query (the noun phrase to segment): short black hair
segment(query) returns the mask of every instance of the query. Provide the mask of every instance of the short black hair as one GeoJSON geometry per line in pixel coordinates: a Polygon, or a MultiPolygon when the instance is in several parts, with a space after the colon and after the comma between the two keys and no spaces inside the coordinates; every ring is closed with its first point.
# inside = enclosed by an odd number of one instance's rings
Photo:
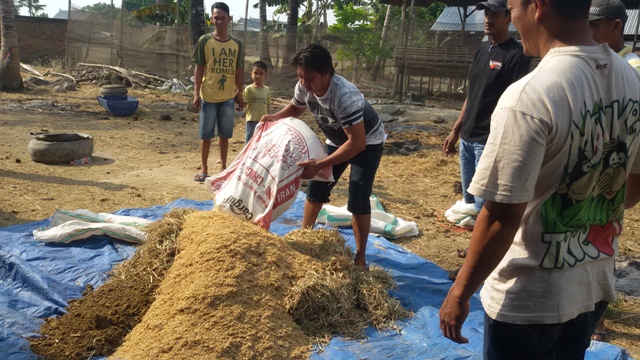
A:
{"type": "Polygon", "coordinates": [[[331,55],[327,49],[318,44],[311,44],[300,50],[290,59],[289,64],[295,67],[299,66],[305,69],[316,71],[322,74],[329,72],[333,76],[335,72],[331,55]]]}
{"type": "Polygon", "coordinates": [[[230,10],[227,4],[223,2],[216,2],[212,5],[211,10],[212,14],[215,8],[216,9],[220,9],[226,12],[228,16],[230,14],[230,10]]]}
{"type": "Polygon", "coordinates": [[[252,64],[252,69],[255,68],[259,68],[263,69],[267,74],[268,68],[268,67],[266,63],[260,60],[256,61],[252,64]]]}
{"type": "MultiPolygon", "coordinates": [[[[589,12],[591,4],[591,0],[549,0],[551,6],[563,19],[568,20],[578,20],[587,19],[589,12]]],[[[521,0],[522,4],[526,5],[530,4],[533,0],[521,0]]]]}

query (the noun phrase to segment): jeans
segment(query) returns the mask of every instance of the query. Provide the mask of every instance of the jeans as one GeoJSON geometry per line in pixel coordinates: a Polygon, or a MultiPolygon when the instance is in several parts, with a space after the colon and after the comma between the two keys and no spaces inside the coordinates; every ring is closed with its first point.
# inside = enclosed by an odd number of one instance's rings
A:
{"type": "Polygon", "coordinates": [[[245,139],[245,143],[246,145],[253,136],[256,128],[259,123],[259,121],[247,121],[246,124],[245,139]]]}
{"type": "Polygon", "coordinates": [[[482,142],[470,142],[460,139],[460,164],[461,180],[464,202],[468,204],[475,204],[474,210],[479,213],[483,205],[484,200],[467,192],[469,186],[475,173],[475,171],[483,151],[485,147],[486,141],[482,142]]]}
{"type": "Polygon", "coordinates": [[[234,98],[218,103],[211,103],[202,101],[202,107],[200,111],[199,130],[199,138],[205,140],[209,140],[213,138],[217,130],[217,135],[221,138],[229,139],[232,138],[234,122],[234,98]]]}
{"type": "Polygon", "coordinates": [[[529,359],[550,360],[584,360],[586,349],[590,346],[591,336],[596,327],[608,304],[605,300],[596,303],[593,311],[580,314],[575,318],[564,323],[554,324],[537,324],[523,325],[500,322],[492,319],[485,313],[484,328],[484,343],[483,358],[487,360],[512,359],[525,360],[529,359]]]}

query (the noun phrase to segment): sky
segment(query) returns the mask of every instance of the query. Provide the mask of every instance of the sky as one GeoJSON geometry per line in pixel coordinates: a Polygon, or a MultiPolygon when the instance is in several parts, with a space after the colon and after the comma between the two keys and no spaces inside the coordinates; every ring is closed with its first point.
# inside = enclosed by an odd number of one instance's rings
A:
{"type": "MultiPolygon", "coordinates": [[[[50,18],[57,14],[59,10],[68,10],[68,0],[40,0],[39,4],[47,6],[44,11],[50,18]]],[[[246,2],[242,0],[230,0],[226,1],[230,8],[230,13],[235,19],[244,18],[245,14],[246,2]]],[[[72,6],[81,8],[81,7],[101,2],[110,4],[111,0],[72,0],[72,6]]],[[[253,8],[253,5],[257,3],[257,0],[249,0],[249,18],[259,18],[259,8],[253,8]]],[[[211,5],[216,1],[212,0],[204,0],[205,8],[208,13],[210,12],[211,5]]],[[[272,20],[272,13],[275,8],[267,8],[267,16],[268,20],[272,20]]],[[[286,14],[280,14],[282,15],[277,15],[276,20],[286,22],[286,14]]],[[[27,15],[27,8],[21,8],[21,15],[27,15]]],[[[114,0],[114,5],[119,8],[121,0],[114,0]]],[[[328,19],[329,24],[333,23],[331,14],[328,19]]]]}

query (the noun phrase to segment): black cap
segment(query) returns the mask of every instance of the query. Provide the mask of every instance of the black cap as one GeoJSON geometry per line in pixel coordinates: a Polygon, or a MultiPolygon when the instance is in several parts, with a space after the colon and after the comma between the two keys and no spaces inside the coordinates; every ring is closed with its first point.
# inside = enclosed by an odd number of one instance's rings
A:
{"type": "Polygon", "coordinates": [[[495,11],[506,11],[507,9],[507,4],[506,0],[489,0],[487,1],[481,2],[476,5],[476,9],[479,10],[489,9],[495,11]]]}
{"type": "Polygon", "coordinates": [[[596,20],[604,18],[619,19],[626,23],[628,16],[624,4],[619,0],[592,0],[590,10],[589,17],[589,21],[596,20]]]}

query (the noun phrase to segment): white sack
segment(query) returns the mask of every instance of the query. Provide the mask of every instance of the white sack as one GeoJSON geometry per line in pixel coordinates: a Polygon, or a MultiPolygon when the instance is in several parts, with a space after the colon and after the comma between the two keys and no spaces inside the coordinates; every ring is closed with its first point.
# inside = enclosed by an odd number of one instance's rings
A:
{"type": "Polygon", "coordinates": [[[65,243],[86,238],[95,235],[104,235],[134,243],[143,243],[146,239],[146,233],[142,229],[153,221],[136,217],[109,214],[105,213],[96,213],[86,210],[66,211],[58,209],[50,220],[50,227],[42,227],[33,231],[34,239],[45,242],[65,243]]]}
{"type": "MultiPolygon", "coordinates": [[[[214,210],[225,212],[243,220],[253,222],[268,230],[271,222],[287,210],[293,203],[301,184],[303,168],[296,163],[312,159],[323,160],[327,155],[320,140],[310,128],[302,121],[294,118],[287,118],[274,122],[260,123],[250,141],[226,170],[206,179],[205,183],[214,194],[214,210]]],[[[312,180],[333,181],[332,168],[327,166],[312,180]]]]}
{"type": "MultiPolygon", "coordinates": [[[[371,212],[371,222],[370,233],[390,238],[413,236],[418,235],[419,231],[416,222],[408,222],[385,211],[379,199],[374,195],[370,196],[371,212]]],[[[340,207],[329,205],[324,205],[318,216],[317,222],[332,227],[344,227],[351,226],[352,214],[348,211],[346,206],[340,207]]]]}
{"type": "Polygon", "coordinates": [[[478,214],[475,210],[475,204],[467,204],[462,200],[458,200],[452,207],[445,211],[445,216],[447,220],[451,222],[455,225],[462,228],[473,228],[475,224],[476,218],[478,214]]]}

